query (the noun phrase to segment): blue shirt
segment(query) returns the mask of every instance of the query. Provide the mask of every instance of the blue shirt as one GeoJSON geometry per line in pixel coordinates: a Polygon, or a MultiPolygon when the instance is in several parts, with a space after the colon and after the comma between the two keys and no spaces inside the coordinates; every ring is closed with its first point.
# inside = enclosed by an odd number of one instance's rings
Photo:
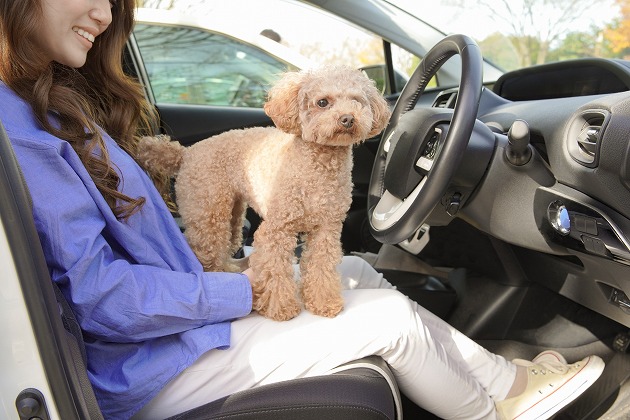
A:
{"type": "Polygon", "coordinates": [[[100,406],[106,418],[129,418],[158,393],[162,387],[204,353],[212,349],[226,349],[230,343],[230,321],[251,313],[251,286],[243,274],[204,272],[158,192],[145,172],[106,134],[105,141],[112,161],[122,178],[120,190],[130,197],[146,197],[146,204],[126,222],[118,221],[90,177],[78,156],[67,142],[44,131],[35,120],[31,107],[0,81],[0,115],[22,169],[33,200],[33,214],[52,280],[56,282],[72,306],[84,332],[88,362],[88,373],[100,406]]]}

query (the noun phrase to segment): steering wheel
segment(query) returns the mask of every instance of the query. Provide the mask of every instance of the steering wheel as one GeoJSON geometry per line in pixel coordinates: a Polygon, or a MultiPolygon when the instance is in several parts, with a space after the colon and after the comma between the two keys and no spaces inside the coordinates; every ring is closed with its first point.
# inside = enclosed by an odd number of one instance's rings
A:
{"type": "Polygon", "coordinates": [[[393,110],[389,125],[383,133],[371,175],[368,200],[368,217],[372,234],[382,243],[397,244],[411,237],[429,216],[437,204],[441,202],[450,182],[464,155],[475,124],[482,88],[482,56],[479,48],[473,40],[463,35],[451,35],[438,42],[426,55],[405,86],[393,110]],[[455,54],[460,54],[462,67],[461,80],[454,110],[442,108],[415,108],[416,103],[431,79],[445,62],[455,54]]]}

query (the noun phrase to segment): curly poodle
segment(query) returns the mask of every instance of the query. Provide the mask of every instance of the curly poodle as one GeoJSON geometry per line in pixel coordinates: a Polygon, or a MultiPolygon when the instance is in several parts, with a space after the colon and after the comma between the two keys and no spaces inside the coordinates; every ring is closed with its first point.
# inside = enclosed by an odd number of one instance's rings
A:
{"type": "Polygon", "coordinates": [[[177,202],[188,242],[207,271],[240,271],[231,256],[241,247],[243,219],[248,205],[261,216],[262,221],[254,236],[254,251],[248,262],[255,274],[252,286],[254,307],[260,314],[275,320],[289,320],[301,311],[300,297],[306,309],[318,315],[334,318],[343,308],[340,280],[336,268],[343,254],[340,238],[343,222],[352,200],[352,147],[382,132],[391,114],[388,105],[372,81],[359,70],[338,66],[328,66],[317,69],[285,73],[270,90],[264,109],[277,127],[257,127],[226,132],[186,147],[163,136],[143,138],[138,158],[141,162],[176,176],[175,189],[177,202]],[[300,261],[301,281],[295,282],[293,267],[297,237],[305,239],[300,261]]]}

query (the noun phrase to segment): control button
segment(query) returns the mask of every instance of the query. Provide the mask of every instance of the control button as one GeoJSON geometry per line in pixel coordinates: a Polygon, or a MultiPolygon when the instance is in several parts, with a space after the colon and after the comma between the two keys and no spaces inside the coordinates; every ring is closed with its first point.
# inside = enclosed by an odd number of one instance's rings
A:
{"type": "Polygon", "coordinates": [[[461,205],[461,195],[458,191],[449,198],[446,206],[446,210],[449,215],[453,217],[454,217],[459,210],[459,209],[461,205]]]}
{"type": "MultiPolygon", "coordinates": [[[[616,306],[626,313],[630,315],[630,300],[626,294],[622,291],[613,287],[609,302],[616,306]]],[[[627,349],[630,344],[630,335],[618,335],[615,339],[613,346],[615,348],[623,348],[627,349]]]]}
{"type": "Polygon", "coordinates": [[[417,166],[427,172],[431,170],[433,164],[433,160],[424,156],[421,156],[416,163],[416,167],[417,166]]]}
{"type": "Polygon", "coordinates": [[[571,229],[571,222],[568,210],[561,201],[558,200],[551,203],[548,208],[547,213],[548,219],[553,228],[562,235],[566,235],[570,233],[571,229]]]}
{"type": "Polygon", "coordinates": [[[31,419],[39,411],[41,406],[39,402],[36,398],[30,397],[21,398],[17,401],[17,405],[18,413],[22,416],[31,419]]]}
{"type": "Polygon", "coordinates": [[[596,236],[598,232],[597,225],[597,221],[593,218],[581,215],[575,215],[574,218],[575,229],[581,232],[596,236]]]}
{"type": "Polygon", "coordinates": [[[607,249],[603,241],[599,239],[584,235],[582,235],[582,241],[586,250],[595,254],[607,256],[607,249]]]}

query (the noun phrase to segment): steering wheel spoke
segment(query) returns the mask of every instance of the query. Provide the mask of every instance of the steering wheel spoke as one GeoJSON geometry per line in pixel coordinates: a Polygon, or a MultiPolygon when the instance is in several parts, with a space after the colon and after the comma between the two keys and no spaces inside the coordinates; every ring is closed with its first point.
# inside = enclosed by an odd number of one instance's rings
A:
{"type": "Polygon", "coordinates": [[[390,228],[393,226],[408,212],[411,205],[419,196],[422,189],[426,182],[427,177],[424,177],[416,186],[407,197],[401,199],[393,195],[387,190],[384,193],[372,214],[373,218],[373,223],[381,230],[390,228]]]}

